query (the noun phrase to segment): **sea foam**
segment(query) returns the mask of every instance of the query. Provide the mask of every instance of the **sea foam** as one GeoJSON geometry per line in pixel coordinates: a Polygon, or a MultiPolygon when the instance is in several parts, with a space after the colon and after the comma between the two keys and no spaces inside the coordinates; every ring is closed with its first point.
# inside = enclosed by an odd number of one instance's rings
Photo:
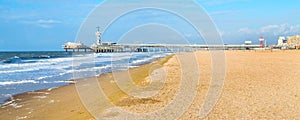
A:
{"type": "Polygon", "coordinates": [[[32,83],[39,83],[37,81],[33,80],[24,80],[20,81],[10,81],[0,82],[0,85],[5,86],[3,85],[8,85],[19,84],[32,83]]]}

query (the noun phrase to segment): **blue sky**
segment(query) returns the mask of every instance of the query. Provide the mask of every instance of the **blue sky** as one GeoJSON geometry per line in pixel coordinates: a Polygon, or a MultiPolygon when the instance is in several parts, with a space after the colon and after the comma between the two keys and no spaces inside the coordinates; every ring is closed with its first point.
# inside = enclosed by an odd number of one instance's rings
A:
{"type": "MultiPolygon", "coordinates": [[[[69,41],[75,41],[77,33],[79,30],[81,25],[89,14],[103,0],[51,0],[47,1],[35,0],[0,0],[0,51],[34,51],[45,50],[49,51],[58,50],[62,50],[61,45],[69,41]]],[[[260,35],[264,36],[269,44],[275,44],[277,40],[278,36],[287,36],[300,34],[300,9],[299,7],[300,1],[292,0],[288,1],[284,0],[205,0],[196,0],[199,5],[205,9],[214,21],[222,36],[224,43],[233,44],[242,44],[246,40],[251,40],[255,43],[258,43],[258,39],[260,35]]],[[[140,35],[148,38],[146,34],[141,32],[142,31],[148,32],[152,29],[159,29],[159,26],[149,26],[142,29],[136,29],[127,36],[135,36],[135,33],[140,35]]],[[[166,37],[165,35],[174,34],[171,29],[171,32],[165,32],[164,35],[160,35],[151,38],[153,39],[171,39],[172,37],[166,37]]],[[[116,2],[116,5],[129,5],[135,0],[124,0],[121,2],[116,2]]],[[[105,41],[113,41],[114,38],[109,36],[102,39],[105,41]]],[[[137,22],[147,18],[143,18],[141,13],[140,19],[131,22],[137,22]]],[[[180,3],[183,5],[182,10],[190,11],[189,9],[185,9],[184,4],[180,3]]],[[[87,38],[94,38],[93,34],[92,32],[87,38]]],[[[108,15],[114,11],[104,11],[108,15]]],[[[161,26],[161,30],[165,31],[168,29],[161,26]]],[[[148,35],[153,36],[153,34],[148,35]]]]}

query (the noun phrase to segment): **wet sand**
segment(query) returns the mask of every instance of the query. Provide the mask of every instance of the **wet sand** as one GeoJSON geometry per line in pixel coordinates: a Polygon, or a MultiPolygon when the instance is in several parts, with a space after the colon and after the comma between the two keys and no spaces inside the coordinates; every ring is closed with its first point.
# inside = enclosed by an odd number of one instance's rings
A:
{"type": "MultiPolygon", "coordinates": [[[[224,85],[221,96],[215,107],[205,119],[300,119],[300,78],[296,75],[300,75],[300,51],[226,51],[226,75],[224,85]]],[[[130,70],[131,77],[138,86],[144,87],[150,84],[155,79],[166,79],[165,83],[162,89],[154,89],[159,93],[151,97],[141,99],[136,97],[132,97],[121,91],[113,80],[114,78],[112,74],[108,74],[102,75],[97,78],[104,92],[113,106],[101,106],[101,114],[104,119],[108,119],[131,118],[121,112],[117,108],[139,114],[151,112],[165,108],[177,98],[180,85],[182,85],[181,77],[183,77],[181,67],[184,65],[180,59],[191,53],[182,53],[171,57],[159,60],[130,70]],[[165,76],[159,75],[165,72],[165,76]]],[[[54,119],[83,120],[96,119],[92,116],[98,113],[88,112],[78,94],[75,84],[72,84],[58,88],[26,93],[14,96],[14,101],[5,105],[1,105],[0,112],[0,118],[5,120],[16,119],[54,119]]],[[[208,51],[199,51],[194,53],[196,55],[199,71],[197,71],[200,77],[200,82],[195,91],[197,92],[196,96],[183,114],[179,116],[179,119],[199,119],[199,113],[206,97],[211,81],[211,58],[208,51]]],[[[81,81],[88,82],[94,78],[87,78],[81,81]]],[[[89,96],[95,96],[94,91],[89,91],[89,96]]],[[[164,116],[170,119],[173,114],[168,114],[164,116]]],[[[148,94],[150,90],[145,93],[136,93],[139,94],[148,94]]],[[[158,82],[157,87],[162,84],[158,82]]],[[[195,71],[191,67],[191,71],[195,71]]]]}

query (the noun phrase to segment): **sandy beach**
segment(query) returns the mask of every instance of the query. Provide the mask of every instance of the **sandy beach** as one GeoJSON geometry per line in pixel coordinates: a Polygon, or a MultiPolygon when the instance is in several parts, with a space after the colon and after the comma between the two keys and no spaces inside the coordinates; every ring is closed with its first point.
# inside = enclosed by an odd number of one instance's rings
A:
{"type": "MultiPolygon", "coordinates": [[[[93,120],[100,116],[104,119],[133,119],[129,112],[152,119],[152,117],[145,114],[162,110],[177,102],[185,102],[189,105],[184,109],[177,108],[171,109],[174,113],[165,112],[162,119],[169,119],[173,117],[184,120],[187,119],[199,119],[199,115],[208,91],[211,86],[212,67],[212,62],[211,57],[208,51],[199,51],[192,53],[182,53],[158,60],[152,63],[133,68],[128,71],[120,71],[113,74],[109,73],[97,77],[95,82],[94,78],[80,79],[78,83],[56,88],[25,93],[14,96],[12,101],[9,101],[0,106],[0,119],[7,120],[21,119],[50,120],[93,120]],[[127,84],[122,82],[117,84],[114,80],[117,76],[121,76],[126,73],[130,73],[130,77],[135,85],[145,89],[145,91],[133,91],[133,86],[128,86],[127,89],[137,96],[147,95],[151,97],[140,98],[131,96],[126,92],[122,91],[118,84],[127,84]],[[100,86],[110,104],[98,99],[89,101],[89,98],[101,98],[98,93],[100,90],[95,88],[100,86]],[[195,96],[192,100],[180,95],[180,91],[188,90],[189,88],[193,91],[182,95],[191,95],[195,92],[195,96]],[[195,56],[196,66],[191,63],[191,56],[195,56]],[[191,80],[199,78],[199,84],[194,84],[191,80]],[[153,87],[147,88],[150,84],[153,87]],[[197,67],[199,71],[194,71],[197,67]],[[190,67],[183,68],[185,65],[190,67]],[[186,83],[186,86],[181,86],[186,83]],[[194,75],[200,75],[195,77],[194,75]],[[101,104],[101,106],[96,105],[101,104]]],[[[226,59],[226,74],[224,84],[220,98],[210,113],[203,119],[300,119],[300,81],[298,75],[300,75],[300,51],[225,51],[226,59]]]]}

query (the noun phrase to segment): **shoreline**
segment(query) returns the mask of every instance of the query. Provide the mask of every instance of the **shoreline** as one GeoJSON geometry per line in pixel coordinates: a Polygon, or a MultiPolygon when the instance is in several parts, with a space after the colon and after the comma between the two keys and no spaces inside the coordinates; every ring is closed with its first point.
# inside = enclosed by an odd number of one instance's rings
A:
{"type": "MultiPolygon", "coordinates": [[[[117,70],[115,71],[105,72],[92,77],[84,78],[75,79],[65,80],[62,81],[66,82],[66,85],[58,86],[50,88],[41,89],[30,91],[26,91],[21,93],[10,95],[10,98],[8,98],[4,100],[1,102],[0,103],[0,107],[7,102],[11,101],[11,97],[12,98],[15,96],[17,96],[21,94],[24,94],[32,92],[41,91],[50,89],[54,88],[58,88],[71,85],[71,84],[75,84],[75,83],[77,80],[88,79],[95,77],[96,77],[107,74],[111,74],[112,72],[125,71],[123,70],[117,70]]],[[[172,55],[168,55],[164,57],[159,58],[155,58],[154,60],[146,62],[146,63],[139,64],[139,65],[135,67],[129,68],[127,70],[142,66],[147,64],[151,64],[151,63],[156,61],[160,59],[163,59],[167,57],[173,56],[173,53],[172,55]]],[[[52,51],[55,52],[63,52],[61,51],[52,51]]],[[[39,52],[41,51],[36,51],[39,52]]],[[[29,50],[28,52],[30,52],[29,50]]]]}
{"type": "MultiPolygon", "coordinates": [[[[175,55],[169,55],[164,57],[155,59],[154,60],[147,63],[142,64],[136,67],[130,68],[126,70],[118,70],[111,72],[104,73],[96,76],[87,78],[82,78],[75,80],[64,80],[67,81],[72,81],[75,83],[70,83],[66,85],[52,88],[38,90],[26,92],[14,95],[10,98],[6,99],[3,103],[0,103],[0,114],[0,118],[3,118],[1,115],[3,115],[3,109],[9,108],[10,110],[15,111],[14,109],[18,109],[23,107],[27,105],[22,105],[24,101],[24,103],[28,102],[28,101],[33,103],[37,101],[42,101],[52,94],[56,93],[56,91],[63,91],[66,89],[73,89],[73,92],[76,92],[76,94],[73,94],[78,98],[76,99],[80,100],[77,92],[76,91],[77,88],[76,87],[75,82],[82,81],[80,80],[92,79],[95,77],[100,81],[97,82],[103,82],[99,80],[99,78],[105,76],[103,77],[109,76],[114,72],[119,72],[126,71],[131,70],[129,71],[139,70],[143,68],[148,68],[155,64],[163,64],[169,60],[170,58],[174,56],[175,55]]],[[[82,111],[87,111],[83,105],[80,105],[82,111]]],[[[30,115],[31,114],[34,112],[30,111],[29,112],[29,117],[26,114],[26,119],[28,118],[31,118],[30,115]]],[[[91,113],[86,113],[86,116],[89,116],[90,118],[94,118],[89,114],[91,113]]],[[[12,119],[17,119],[19,116],[16,115],[16,116],[17,117],[12,119]]],[[[6,116],[5,118],[11,118],[10,116],[6,116]]],[[[80,101],[76,101],[81,104],[83,103],[80,101]]],[[[49,103],[54,102],[51,99],[49,103]]],[[[146,77],[145,75],[141,77],[146,77]]],[[[116,99],[120,99],[118,98],[113,98],[116,99]]],[[[74,119],[76,118],[72,118],[70,119],[74,119]]],[[[32,118],[35,119],[33,116],[32,118]]],[[[140,77],[139,75],[138,78],[140,77]]]]}
{"type": "MultiPolygon", "coordinates": [[[[225,79],[222,93],[215,107],[205,119],[273,119],[299,119],[298,109],[300,111],[300,83],[297,76],[300,74],[300,51],[263,51],[259,52],[255,51],[224,51],[226,56],[226,79],[225,79]]],[[[95,119],[80,99],[74,83],[69,85],[47,91],[39,91],[32,93],[16,96],[15,100],[16,102],[15,107],[22,106],[16,109],[12,105],[5,108],[0,108],[0,118],[7,119],[62,119],[69,119],[73,120],[80,119],[85,119],[90,120],[95,119]]],[[[159,69],[163,69],[166,75],[166,81],[164,86],[157,95],[151,97],[146,99],[139,99],[128,96],[123,96],[124,92],[118,92],[113,95],[113,91],[120,91],[117,87],[116,83],[112,82],[113,78],[111,73],[97,77],[98,81],[105,93],[112,96],[108,96],[111,102],[116,106],[125,110],[137,113],[145,113],[154,111],[163,108],[171,102],[176,94],[180,83],[181,73],[178,58],[179,54],[184,58],[186,53],[180,53],[171,57],[159,67],[155,66],[151,67],[157,60],[148,64],[143,65],[139,67],[130,69],[133,74],[134,80],[138,80],[140,86],[148,86],[150,75],[145,75],[138,76],[139,72],[145,74],[155,73],[156,75],[160,75],[159,69]]],[[[189,109],[178,119],[197,119],[207,93],[210,86],[212,65],[210,55],[208,51],[197,51],[192,53],[194,53],[198,63],[200,82],[197,89],[197,94],[189,109]]],[[[125,118],[113,107],[108,107],[103,109],[104,118],[125,118]]],[[[94,92],[92,90],[88,95],[93,96],[94,92]]]]}

